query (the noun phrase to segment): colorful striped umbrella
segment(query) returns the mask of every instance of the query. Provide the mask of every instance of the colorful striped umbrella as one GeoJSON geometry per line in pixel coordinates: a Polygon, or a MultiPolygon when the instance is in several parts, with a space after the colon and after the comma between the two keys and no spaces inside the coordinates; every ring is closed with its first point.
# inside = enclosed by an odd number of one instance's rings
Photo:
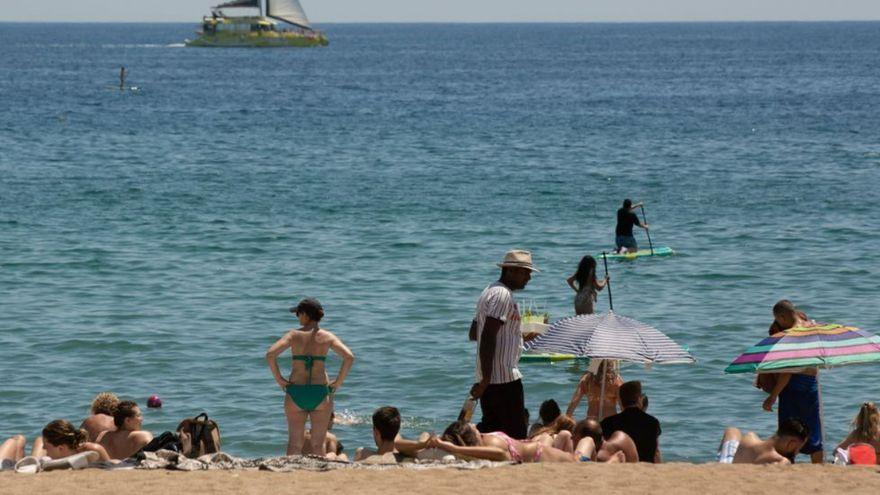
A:
{"type": "Polygon", "coordinates": [[[725,373],[776,372],[793,371],[806,368],[828,368],[852,364],[880,362],[880,337],[857,328],[833,324],[823,324],[809,327],[796,327],[764,339],[741,355],[725,369],[725,373]]]}

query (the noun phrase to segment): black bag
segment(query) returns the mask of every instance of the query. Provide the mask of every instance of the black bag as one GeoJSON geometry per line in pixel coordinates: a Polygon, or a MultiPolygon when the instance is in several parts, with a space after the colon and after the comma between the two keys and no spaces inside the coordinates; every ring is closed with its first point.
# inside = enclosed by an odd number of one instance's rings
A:
{"type": "Polygon", "coordinates": [[[161,450],[167,450],[175,452],[181,452],[181,445],[177,435],[171,431],[167,431],[156,437],[133,456],[139,459],[143,459],[143,452],[155,452],[161,450]]]}
{"type": "Polygon", "coordinates": [[[203,413],[193,418],[184,419],[178,426],[177,433],[181,446],[180,453],[189,458],[197,458],[203,455],[219,452],[221,447],[220,433],[219,426],[215,421],[209,419],[207,413],[203,413]]]}

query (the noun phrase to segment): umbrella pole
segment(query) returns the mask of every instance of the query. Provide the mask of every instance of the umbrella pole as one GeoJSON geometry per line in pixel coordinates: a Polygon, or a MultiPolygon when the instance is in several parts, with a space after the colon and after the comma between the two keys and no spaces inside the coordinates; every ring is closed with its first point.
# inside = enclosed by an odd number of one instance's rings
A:
{"type": "Polygon", "coordinates": [[[608,278],[607,287],[609,298],[609,307],[613,312],[613,302],[612,295],[611,286],[608,269],[607,258],[607,253],[603,251],[603,258],[606,278],[608,278]]]}
{"type": "MultiPolygon", "coordinates": [[[[646,228],[645,230],[647,235],[652,257],[654,254],[654,250],[653,245],[651,239],[649,230],[646,228]]],[[[647,224],[646,216],[645,213],[644,206],[641,206],[641,210],[644,223],[647,224]]]]}
{"type": "Polygon", "coordinates": [[[600,401],[598,422],[601,422],[604,418],[604,408],[605,398],[604,394],[605,390],[605,384],[607,372],[607,368],[608,364],[607,360],[603,360],[600,364],[601,374],[600,380],[601,378],[600,396],[599,401],[600,401]]]}

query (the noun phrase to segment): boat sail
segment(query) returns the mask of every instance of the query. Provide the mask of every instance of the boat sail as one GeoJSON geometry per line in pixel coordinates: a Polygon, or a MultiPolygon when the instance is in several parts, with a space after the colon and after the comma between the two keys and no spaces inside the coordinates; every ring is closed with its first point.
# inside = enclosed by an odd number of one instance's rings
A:
{"type": "Polygon", "coordinates": [[[307,29],[311,30],[312,28],[303,8],[298,0],[266,0],[266,16],[273,18],[307,29]]]}
{"type": "Polygon", "coordinates": [[[260,0],[232,0],[213,7],[214,10],[225,8],[247,8],[249,7],[261,9],[260,0]]]}
{"type": "Polygon", "coordinates": [[[202,28],[196,40],[186,40],[186,46],[214,47],[301,47],[324,46],[328,44],[326,35],[312,27],[299,0],[265,0],[265,17],[262,0],[229,0],[211,8],[211,15],[203,17],[202,28]],[[251,9],[257,9],[260,15],[240,16],[228,16],[220,9],[251,9]]]}

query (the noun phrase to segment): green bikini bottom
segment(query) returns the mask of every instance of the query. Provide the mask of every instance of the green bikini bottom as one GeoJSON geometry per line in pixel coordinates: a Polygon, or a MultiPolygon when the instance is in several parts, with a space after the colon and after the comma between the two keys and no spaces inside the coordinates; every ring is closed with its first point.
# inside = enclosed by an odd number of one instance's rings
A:
{"type": "Polygon", "coordinates": [[[292,401],[301,409],[308,412],[314,411],[324,400],[327,396],[333,393],[333,389],[329,385],[309,384],[297,385],[299,384],[290,384],[286,386],[286,390],[292,401]]]}

